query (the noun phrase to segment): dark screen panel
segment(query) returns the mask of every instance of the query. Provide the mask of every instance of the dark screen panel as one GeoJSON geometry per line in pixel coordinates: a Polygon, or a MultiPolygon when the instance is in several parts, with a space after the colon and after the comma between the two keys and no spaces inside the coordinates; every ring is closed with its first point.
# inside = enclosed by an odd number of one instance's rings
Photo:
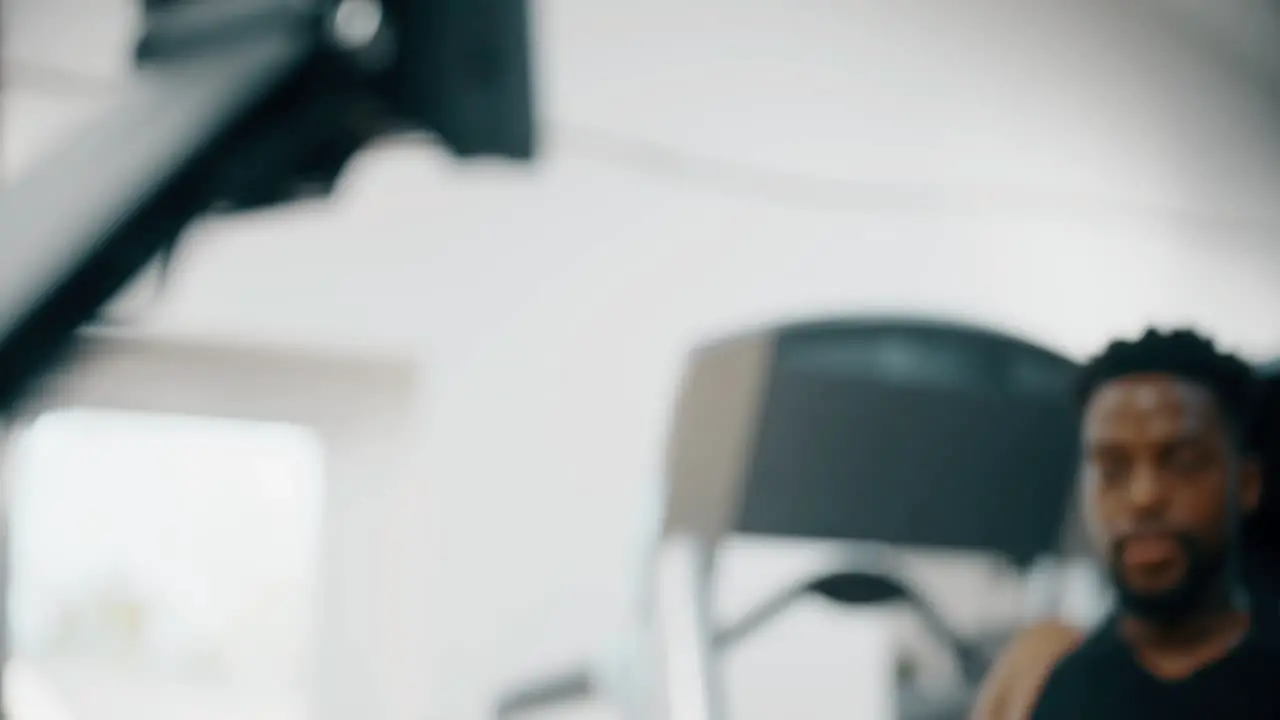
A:
{"type": "Polygon", "coordinates": [[[1002,553],[1021,563],[1057,546],[1072,488],[1077,448],[1075,415],[1067,393],[1075,365],[1046,351],[994,334],[957,326],[882,322],[873,324],[824,325],[794,330],[780,340],[744,501],[739,530],[763,534],[874,540],[918,546],[981,549],[1002,553]]]}

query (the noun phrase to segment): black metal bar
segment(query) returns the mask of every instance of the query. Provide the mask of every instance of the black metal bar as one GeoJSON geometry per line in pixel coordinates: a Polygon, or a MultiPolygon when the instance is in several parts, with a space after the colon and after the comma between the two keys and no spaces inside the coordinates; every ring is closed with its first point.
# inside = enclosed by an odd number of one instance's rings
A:
{"type": "Polygon", "coordinates": [[[811,592],[813,583],[805,582],[794,585],[767,599],[751,609],[738,619],[716,631],[714,637],[715,646],[718,651],[733,647],[761,629],[811,592]]]}
{"type": "Polygon", "coordinates": [[[224,140],[237,131],[241,123],[301,73],[317,42],[303,25],[277,24],[204,52],[167,60],[142,69],[121,98],[103,118],[0,194],[0,351],[0,411],[10,411],[32,379],[49,365],[73,333],[209,203],[202,181],[224,140]]]}
{"type": "Polygon", "coordinates": [[[590,671],[584,668],[560,673],[535,682],[525,687],[509,692],[500,700],[496,709],[496,717],[500,720],[508,720],[523,713],[531,712],[551,706],[588,698],[596,691],[590,671]]]}
{"type": "Polygon", "coordinates": [[[188,57],[208,48],[224,47],[227,42],[236,42],[253,33],[279,33],[278,25],[296,25],[302,18],[322,18],[321,10],[313,0],[182,0],[148,9],[146,34],[141,38],[136,53],[139,58],[171,57],[175,56],[188,57]]]}

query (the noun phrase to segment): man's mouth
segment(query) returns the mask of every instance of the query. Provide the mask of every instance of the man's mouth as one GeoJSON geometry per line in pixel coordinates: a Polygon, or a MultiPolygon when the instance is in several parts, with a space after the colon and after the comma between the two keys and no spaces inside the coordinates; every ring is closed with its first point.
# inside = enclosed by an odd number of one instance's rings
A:
{"type": "Polygon", "coordinates": [[[1175,560],[1180,552],[1180,544],[1176,536],[1170,533],[1152,533],[1135,536],[1128,539],[1122,544],[1120,560],[1126,565],[1133,567],[1147,567],[1163,565],[1175,560]]]}

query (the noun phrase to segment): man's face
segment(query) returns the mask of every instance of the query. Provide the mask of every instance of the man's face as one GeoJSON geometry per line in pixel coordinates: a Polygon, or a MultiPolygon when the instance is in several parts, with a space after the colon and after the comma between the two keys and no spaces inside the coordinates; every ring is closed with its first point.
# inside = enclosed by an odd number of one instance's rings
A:
{"type": "Polygon", "coordinates": [[[1083,430],[1086,515],[1092,537],[1108,565],[1122,603],[1130,612],[1155,618],[1173,618],[1192,609],[1221,578],[1230,540],[1229,513],[1233,472],[1238,479],[1242,513],[1251,511],[1257,502],[1261,482],[1255,468],[1241,461],[1213,395],[1202,386],[1166,374],[1128,376],[1106,383],[1096,391],[1085,409],[1083,430]]]}

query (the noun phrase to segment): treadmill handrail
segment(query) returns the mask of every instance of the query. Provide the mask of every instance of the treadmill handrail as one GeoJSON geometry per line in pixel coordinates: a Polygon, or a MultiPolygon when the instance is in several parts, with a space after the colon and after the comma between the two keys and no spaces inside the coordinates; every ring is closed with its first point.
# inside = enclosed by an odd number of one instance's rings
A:
{"type": "MultiPolygon", "coordinates": [[[[753,606],[735,620],[716,629],[713,639],[714,649],[719,652],[729,649],[761,629],[815,589],[823,580],[845,572],[882,572],[887,575],[894,574],[885,566],[877,567],[864,557],[859,560],[849,559],[827,568],[820,574],[803,581],[795,582],[753,606]]],[[[588,699],[599,691],[598,672],[589,662],[578,667],[534,680],[502,695],[497,705],[496,716],[497,720],[508,720],[523,713],[541,710],[551,706],[588,699]]],[[[973,683],[980,679],[980,654],[974,646],[950,628],[936,608],[904,578],[892,577],[904,590],[903,600],[919,614],[931,632],[941,640],[955,656],[967,681],[973,683]]]]}

